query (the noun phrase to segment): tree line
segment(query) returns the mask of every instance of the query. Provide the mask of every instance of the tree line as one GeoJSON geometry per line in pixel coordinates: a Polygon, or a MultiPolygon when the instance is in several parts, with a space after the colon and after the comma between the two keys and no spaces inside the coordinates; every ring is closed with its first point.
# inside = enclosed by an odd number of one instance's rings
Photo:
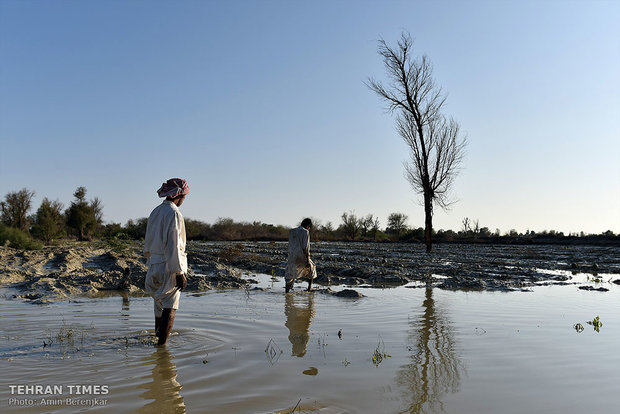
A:
{"type": "MultiPolygon", "coordinates": [[[[78,187],[73,194],[74,198],[66,208],[61,201],[44,198],[34,214],[32,202],[35,193],[27,189],[7,193],[0,203],[0,245],[9,243],[12,247],[33,249],[60,240],[70,239],[84,241],[99,239],[115,241],[122,240],[142,240],[146,234],[147,217],[131,220],[124,223],[103,223],[103,202],[97,197],[87,201],[85,187],[78,187]]],[[[416,243],[426,243],[427,231],[426,227],[413,227],[408,225],[408,216],[399,212],[391,213],[387,218],[386,227],[381,226],[380,218],[372,214],[358,215],[352,210],[341,214],[341,222],[337,225],[314,218],[310,238],[315,241],[409,242],[416,243]]],[[[460,230],[433,230],[431,236],[435,243],[586,243],[594,244],[620,243],[620,236],[609,230],[598,235],[579,233],[566,234],[552,230],[539,232],[529,231],[522,233],[513,230],[503,233],[498,229],[492,231],[487,227],[481,226],[478,220],[464,218],[460,230]]],[[[220,218],[212,224],[186,217],[185,222],[187,238],[191,240],[216,241],[284,241],[288,239],[289,227],[259,222],[237,222],[230,218],[220,218]]]]}
{"type": "Polygon", "coordinates": [[[15,245],[25,248],[36,247],[37,243],[31,237],[48,244],[54,240],[63,238],[72,237],[81,240],[90,240],[99,234],[103,225],[103,205],[101,200],[97,197],[90,200],[85,199],[87,191],[85,187],[78,187],[73,195],[74,199],[66,209],[63,203],[57,200],[52,201],[46,197],[34,214],[30,214],[32,209],[32,200],[35,195],[34,191],[24,188],[18,191],[7,193],[0,203],[0,242],[5,243],[8,239],[15,245]]]}

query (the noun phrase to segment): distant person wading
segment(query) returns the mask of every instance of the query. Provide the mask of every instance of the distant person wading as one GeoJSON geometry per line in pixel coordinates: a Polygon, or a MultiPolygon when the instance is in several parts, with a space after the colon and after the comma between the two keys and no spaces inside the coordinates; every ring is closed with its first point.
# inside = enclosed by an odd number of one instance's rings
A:
{"type": "Polygon", "coordinates": [[[313,279],[317,277],[315,265],[310,258],[310,240],[309,231],[312,226],[312,222],[310,218],[305,218],[299,227],[291,229],[289,233],[288,254],[288,260],[285,275],[286,284],[285,291],[287,294],[293,287],[294,283],[297,278],[308,278],[308,291],[311,290],[313,279]]]}
{"type": "Polygon", "coordinates": [[[156,194],[166,198],[162,203],[152,211],[148,219],[144,247],[144,253],[147,259],[148,269],[145,281],[145,290],[154,298],[155,328],[155,333],[158,339],[158,346],[166,343],[174,324],[175,312],[179,308],[180,291],[186,288],[187,259],[185,251],[186,239],[184,219],[179,209],[189,191],[189,186],[185,180],[178,178],[173,178],[162,184],[156,194]]]}

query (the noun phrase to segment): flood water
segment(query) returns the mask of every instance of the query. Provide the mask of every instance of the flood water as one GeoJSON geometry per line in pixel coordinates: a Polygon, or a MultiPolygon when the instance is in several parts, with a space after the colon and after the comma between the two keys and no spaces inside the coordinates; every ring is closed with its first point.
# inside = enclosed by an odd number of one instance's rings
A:
{"type": "Polygon", "coordinates": [[[116,413],[265,413],[280,412],[369,413],[612,413],[620,408],[620,286],[605,282],[608,292],[579,291],[575,285],[534,287],[532,292],[468,292],[404,286],[390,289],[356,288],[367,297],[348,300],[320,292],[306,293],[299,284],[294,294],[284,295],[282,281],[271,282],[268,276],[252,275],[266,290],[233,290],[183,294],[169,346],[159,349],[152,345],[153,319],[152,300],[147,297],[110,296],[36,305],[10,299],[6,291],[0,309],[0,413],[29,413],[94,411],[116,413]],[[63,385],[61,395],[14,395],[11,385],[63,385]],[[78,395],[69,392],[71,385],[104,385],[108,393],[78,395]],[[77,407],[75,400],[105,400],[105,405],[77,407]],[[588,323],[598,315],[603,325],[598,332],[588,323]],[[584,326],[580,333],[574,327],[578,322],[584,326]]]}

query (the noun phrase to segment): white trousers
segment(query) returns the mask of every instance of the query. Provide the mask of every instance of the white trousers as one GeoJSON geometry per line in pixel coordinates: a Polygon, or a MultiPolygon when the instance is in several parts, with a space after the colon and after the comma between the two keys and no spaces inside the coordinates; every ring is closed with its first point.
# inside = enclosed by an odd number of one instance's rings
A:
{"type": "Polygon", "coordinates": [[[155,317],[161,317],[164,308],[179,309],[180,292],[176,285],[176,273],[168,271],[165,261],[164,263],[150,264],[147,273],[145,281],[145,291],[154,298],[154,309],[155,317]]]}

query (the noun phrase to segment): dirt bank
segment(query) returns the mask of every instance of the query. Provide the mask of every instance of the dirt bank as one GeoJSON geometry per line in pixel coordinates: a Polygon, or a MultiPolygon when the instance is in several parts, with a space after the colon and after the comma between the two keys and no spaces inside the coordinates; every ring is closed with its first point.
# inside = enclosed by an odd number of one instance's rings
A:
{"type": "MultiPolygon", "coordinates": [[[[100,243],[54,247],[47,247],[41,250],[29,251],[18,250],[7,247],[0,247],[0,287],[9,289],[11,295],[40,303],[51,300],[67,298],[76,295],[93,295],[101,291],[112,290],[126,291],[135,294],[143,293],[144,280],[147,269],[141,250],[141,246],[137,243],[121,253],[110,250],[100,243]]],[[[214,288],[235,288],[245,285],[246,281],[241,279],[239,270],[217,263],[202,263],[200,276],[189,270],[188,291],[202,291],[214,288]]]]}

